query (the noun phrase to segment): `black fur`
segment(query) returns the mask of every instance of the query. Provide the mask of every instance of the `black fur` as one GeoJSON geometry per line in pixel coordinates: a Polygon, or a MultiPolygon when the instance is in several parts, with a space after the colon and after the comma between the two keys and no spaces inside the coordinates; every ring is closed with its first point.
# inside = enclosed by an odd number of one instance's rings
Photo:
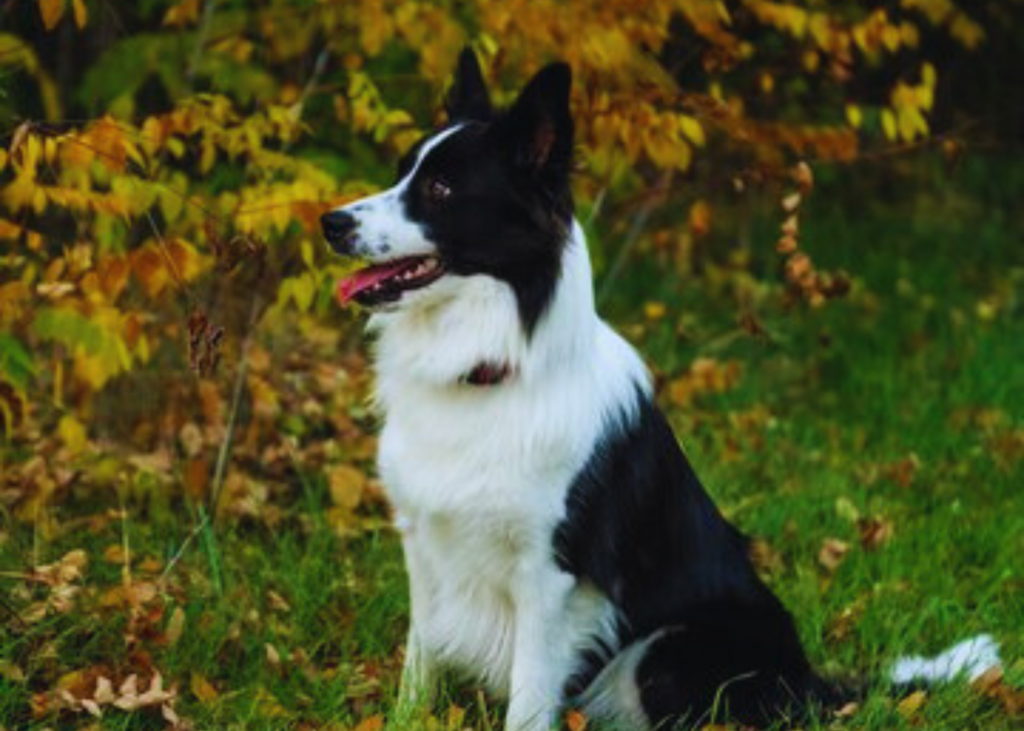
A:
{"type": "MultiPolygon", "coordinates": [[[[714,707],[740,722],[760,725],[803,710],[810,704],[835,705],[844,693],[818,677],[808,663],[789,614],[758,577],[749,559],[747,539],[721,516],[694,473],[663,416],[647,397],[638,392],[638,419],[626,430],[611,434],[601,442],[569,492],[566,518],[555,533],[555,556],[566,571],[597,586],[621,610],[620,648],[660,632],[640,664],[637,680],[645,713],[653,724],[678,720],[705,721],[714,707]]],[[[591,653],[566,691],[570,697],[583,690],[607,662],[607,654],[591,653]]]]}
{"type": "MultiPolygon", "coordinates": [[[[475,57],[470,51],[464,51],[447,104],[450,116],[461,128],[430,151],[420,165],[405,194],[404,203],[407,215],[425,227],[428,236],[438,247],[445,269],[460,275],[484,273],[509,283],[516,295],[520,316],[527,334],[531,332],[552,298],[558,280],[563,247],[569,234],[573,209],[569,182],[574,135],[569,108],[570,71],[563,63],[545,67],[529,82],[511,108],[503,113],[493,114],[475,57]],[[429,193],[435,180],[443,182],[452,192],[444,201],[434,200],[429,193]]],[[[411,169],[419,150],[416,146],[399,165],[400,178],[411,169]]]]}
{"type": "Polygon", "coordinates": [[[450,121],[471,120],[485,122],[492,118],[493,110],[482,72],[475,54],[468,46],[460,54],[454,80],[445,100],[445,107],[450,121]]]}

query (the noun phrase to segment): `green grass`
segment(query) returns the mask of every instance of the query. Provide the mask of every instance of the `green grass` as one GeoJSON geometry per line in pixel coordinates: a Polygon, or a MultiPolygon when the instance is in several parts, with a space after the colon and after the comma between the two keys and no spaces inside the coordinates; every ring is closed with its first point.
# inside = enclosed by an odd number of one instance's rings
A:
{"type": "MultiPolygon", "coordinates": [[[[637,267],[626,275],[607,308],[663,376],[674,378],[697,355],[739,361],[743,374],[734,389],[702,397],[687,410],[665,403],[688,454],[723,511],[747,532],[768,542],[779,558],[769,580],[793,613],[813,661],[829,672],[877,677],[902,651],[933,652],[978,631],[992,632],[1001,643],[1008,683],[1024,688],[1024,455],[1011,446],[1024,427],[1024,225],[1012,215],[1024,189],[1020,171],[991,165],[964,169],[956,180],[923,184],[887,203],[831,205],[827,182],[804,217],[804,241],[822,267],[844,267],[856,278],[852,295],[817,312],[782,312],[770,291],[752,299],[769,337],[750,338],[734,328],[737,307],[729,290],[637,267]],[[893,536],[872,551],[861,546],[856,517],[890,522],[893,536]],[[818,553],[825,539],[841,539],[852,548],[833,575],[819,565],[818,553]],[[668,316],[652,323],[639,314],[643,299],[668,303],[668,316]],[[901,486],[891,470],[901,460],[914,460],[913,478],[901,486]],[[837,621],[848,609],[854,619],[837,635],[837,621]]],[[[46,538],[8,517],[0,534],[0,569],[17,572],[83,547],[90,555],[83,592],[74,611],[27,624],[17,618],[40,592],[0,577],[0,660],[0,726],[8,729],[83,728],[93,721],[85,715],[30,716],[29,697],[53,687],[65,673],[101,664],[115,672],[151,662],[179,687],[178,711],[201,729],[342,728],[389,709],[397,680],[407,605],[400,550],[392,532],[382,529],[342,542],[326,520],[324,480],[316,475],[293,478],[296,497],[274,529],[260,523],[222,523],[189,541],[148,626],[159,635],[179,606],[184,613],[183,632],[171,646],[146,635],[127,646],[128,611],[103,607],[104,594],[121,581],[121,565],[102,559],[105,548],[127,540],[135,557],[134,579],[149,580],[140,559],[153,555],[161,565],[182,546],[199,517],[193,513],[149,510],[128,500],[128,520],[99,521],[46,538]],[[218,693],[204,702],[196,698],[194,677],[206,680],[218,693]]],[[[903,719],[881,687],[842,729],[1011,729],[1021,723],[959,683],[934,690],[913,720],[903,719]]],[[[59,508],[59,522],[118,506],[111,493],[83,491],[59,508]]],[[[157,713],[108,713],[96,723],[105,730],[162,728],[157,713]]],[[[471,688],[451,697],[470,709],[465,723],[486,728],[471,688]]],[[[769,248],[752,259],[756,278],[771,281],[775,264],[769,248]]],[[[757,241],[771,241],[774,212],[760,211],[757,241]]],[[[445,705],[438,705],[439,727],[445,727],[445,705]]]]}

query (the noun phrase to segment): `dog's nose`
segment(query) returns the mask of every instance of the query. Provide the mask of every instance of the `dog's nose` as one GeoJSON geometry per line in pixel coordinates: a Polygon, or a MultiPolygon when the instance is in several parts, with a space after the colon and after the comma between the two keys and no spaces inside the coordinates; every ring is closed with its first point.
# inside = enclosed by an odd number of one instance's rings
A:
{"type": "Polygon", "coordinates": [[[349,255],[353,253],[354,236],[357,226],[357,219],[345,210],[335,210],[322,215],[320,220],[324,237],[332,249],[338,254],[349,255]]]}

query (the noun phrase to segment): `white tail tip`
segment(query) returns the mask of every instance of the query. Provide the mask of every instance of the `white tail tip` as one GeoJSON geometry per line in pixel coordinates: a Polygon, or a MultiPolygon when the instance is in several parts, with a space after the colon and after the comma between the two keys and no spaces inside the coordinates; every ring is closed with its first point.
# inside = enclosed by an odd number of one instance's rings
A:
{"type": "Polygon", "coordinates": [[[1000,666],[999,649],[998,645],[990,635],[983,634],[963,641],[935,657],[910,656],[899,659],[891,671],[891,681],[899,684],[915,682],[935,683],[953,680],[962,674],[967,676],[972,682],[992,668],[1000,666]]]}

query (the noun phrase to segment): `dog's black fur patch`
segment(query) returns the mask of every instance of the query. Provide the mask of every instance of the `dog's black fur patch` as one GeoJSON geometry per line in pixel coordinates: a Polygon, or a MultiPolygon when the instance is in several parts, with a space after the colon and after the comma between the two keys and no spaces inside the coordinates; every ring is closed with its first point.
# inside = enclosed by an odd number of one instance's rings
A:
{"type": "MultiPolygon", "coordinates": [[[[641,661],[636,679],[645,713],[653,724],[682,719],[705,722],[714,707],[739,722],[761,725],[812,704],[833,705],[843,697],[838,688],[817,677],[805,656],[790,615],[757,575],[748,556],[748,540],[722,517],[701,485],[661,412],[638,390],[636,419],[632,426],[604,438],[574,482],[567,500],[567,515],[555,534],[554,552],[563,570],[597,586],[622,613],[618,631],[621,649],[661,631],[641,661]]],[[[565,691],[570,698],[587,687],[609,659],[597,651],[582,659],[580,671],[565,691]]]]}
{"type": "MultiPolygon", "coordinates": [[[[569,108],[570,72],[565,64],[553,64],[539,71],[508,110],[497,114],[492,111],[473,52],[463,52],[447,105],[451,122],[461,128],[428,152],[405,191],[403,202],[407,216],[423,226],[430,240],[437,245],[445,269],[458,275],[487,274],[508,283],[514,291],[525,331],[530,334],[553,296],[558,281],[562,251],[569,237],[573,211],[570,187],[573,129],[569,108]],[[438,201],[429,192],[437,180],[452,191],[446,199],[438,201]]],[[[413,167],[420,146],[416,146],[399,165],[400,179],[413,167]]]]}

